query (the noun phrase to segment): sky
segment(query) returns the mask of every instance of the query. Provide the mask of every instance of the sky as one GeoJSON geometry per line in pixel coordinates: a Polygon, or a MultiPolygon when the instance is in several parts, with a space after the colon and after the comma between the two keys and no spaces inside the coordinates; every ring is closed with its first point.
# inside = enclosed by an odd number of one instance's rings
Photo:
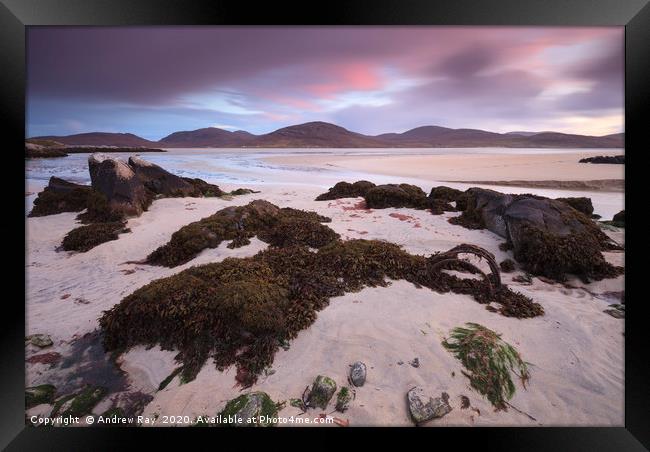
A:
{"type": "Polygon", "coordinates": [[[27,136],[62,135],[98,131],[131,133],[155,141],[173,132],[209,127],[267,133],[282,127],[312,121],[327,121],[366,135],[403,131],[425,125],[483,129],[497,132],[549,130],[598,136],[624,131],[624,28],[618,27],[208,27],[29,27],[27,34],[27,136]]]}

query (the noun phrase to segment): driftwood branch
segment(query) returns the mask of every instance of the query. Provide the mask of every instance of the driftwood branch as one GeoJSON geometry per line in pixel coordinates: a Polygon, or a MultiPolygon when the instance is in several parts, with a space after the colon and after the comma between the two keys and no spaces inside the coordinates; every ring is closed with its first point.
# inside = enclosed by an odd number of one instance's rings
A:
{"type": "Polygon", "coordinates": [[[455,266],[463,268],[473,273],[478,273],[482,275],[488,284],[490,292],[494,293],[494,284],[497,288],[501,288],[501,280],[499,267],[493,254],[486,250],[475,245],[467,244],[461,244],[445,252],[434,255],[430,257],[431,269],[435,271],[443,267],[453,263],[455,266]],[[466,261],[459,258],[459,254],[472,254],[486,260],[491,270],[491,277],[474,265],[466,261]]]}

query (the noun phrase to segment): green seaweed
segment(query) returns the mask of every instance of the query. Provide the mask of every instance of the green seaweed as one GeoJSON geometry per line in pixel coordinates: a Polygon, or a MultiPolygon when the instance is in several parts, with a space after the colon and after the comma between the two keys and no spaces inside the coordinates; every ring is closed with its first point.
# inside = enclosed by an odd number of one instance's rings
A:
{"type": "Polygon", "coordinates": [[[119,222],[101,223],[95,223],[79,227],[72,230],[65,236],[62,242],[62,248],[67,251],[74,251],[85,252],[103,243],[118,239],[120,233],[129,232],[125,227],[124,222],[119,222]]]}
{"type": "Polygon", "coordinates": [[[465,327],[457,327],[452,330],[450,338],[443,341],[442,345],[461,361],[466,370],[461,372],[469,378],[471,386],[485,396],[497,410],[507,410],[507,401],[511,399],[515,392],[516,388],[511,378],[511,372],[518,377],[525,388],[530,376],[528,369],[528,364],[523,361],[515,348],[501,339],[501,335],[481,325],[474,323],[466,323],[465,327]]]}
{"type": "Polygon", "coordinates": [[[50,404],[54,403],[56,392],[56,387],[52,385],[48,384],[44,384],[38,386],[26,388],[25,391],[25,405],[26,409],[45,403],[50,404]]]}

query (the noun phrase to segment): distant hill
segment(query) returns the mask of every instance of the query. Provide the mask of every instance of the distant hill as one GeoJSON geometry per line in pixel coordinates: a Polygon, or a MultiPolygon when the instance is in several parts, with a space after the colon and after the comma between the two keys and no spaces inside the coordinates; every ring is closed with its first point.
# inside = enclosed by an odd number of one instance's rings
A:
{"type": "Polygon", "coordinates": [[[34,137],[34,139],[43,140],[53,140],[69,146],[109,146],[132,147],[145,147],[160,146],[157,142],[150,141],[130,133],[117,133],[95,132],[86,133],[64,136],[48,136],[34,137]]]}
{"type": "Polygon", "coordinates": [[[455,129],[437,126],[424,126],[415,128],[402,133],[387,133],[375,136],[363,135],[333,124],[317,121],[282,128],[267,134],[255,135],[245,131],[237,131],[233,132],[212,127],[188,131],[175,132],[157,141],[149,141],[132,134],[106,133],[96,132],[65,136],[46,136],[33,138],[43,140],[54,140],[69,146],[112,146],[177,148],[178,147],[204,147],[227,148],[249,147],[286,148],[317,147],[330,148],[347,148],[434,147],[459,147],[566,148],[624,148],[624,134],[620,133],[598,137],[554,132],[519,132],[497,133],[476,129],[455,129]]]}
{"type": "Polygon", "coordinates": [[[240,147],[245,145],[253,140],[256,136],[244,131],[238,131],[232,132],[213,127],[208,128],[204,128],[192,131],[187,131],[175,132],[163,138],[158,142],[160,146],[173,147],[240,147]]]}
{"type": "Polygon", "coordinates": [[[386,147],[387,143],[376,138],[349,131],[345,128],[324,122],[311,122],[282,128],[268,134],[258,136],[253,143],[255,147],[330,147],[337,148],[348,147],[352,148],[363,147],[386,147]]]}

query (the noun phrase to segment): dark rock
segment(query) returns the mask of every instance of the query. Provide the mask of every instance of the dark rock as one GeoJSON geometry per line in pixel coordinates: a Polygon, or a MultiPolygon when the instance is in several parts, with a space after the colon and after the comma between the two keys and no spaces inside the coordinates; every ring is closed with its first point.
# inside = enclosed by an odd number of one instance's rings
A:
{"type": "Polygon", "coordinates": [[[87,204],[87,200],[92,190],[90,186],[82,185],[66,181],[56,177],[51,177],[48,184],[45,188],[34,201],[34,207],[28,216],[35,217],[50,215],[65,212],[79,212],[85,209],[87,204]]]}
{"type": "Polygon", "coordinates": [[[146,161],[138,157],[132,156],[128,161],[129,165],[146,188],[156,194],[168,197],[185,197],[193,195],[197,192],[194,185],[188,182],[182,178],[171,173],[156,164],[146,161]]]}
{"type": "Polygon", "coordinates": [[[599,156],[580,159],[578,163],[583,163],[606,164],[625,164],[625,155],[619,155],[615,156],[599,156]]]}
{"type": "Polygon", "coordinates": [[[608,314],[613,317],[619,319],[624,319],[625,317],[625,305],[623,304],[611,304],[608,309],[604,310],[603,312],[608,314]]]}
{"type": "Polygon", "coordinates": [[[625,226],[625,210],[623,210],[614,215],[614,216],[611,222],[612,225],[618,227],[624,228],[625,226]]]}
{"type": "Polygon", "coordinates": [[[452,409],[448,402],[449,396],[443,392],[440,397],[433,398],[425,395],[424,390],[419,387],[415,387],[407,392],[407,401],[410,415],[415,424],[419,425],[430,420],[442,417],[449,413],[452,409]]]}
{"type": "Polygon", "coordinates": [[[588,216],[592,216],[594,209],[591,199],[587,197],[569,197],[567,198],[558,198],[555,200],[567,203],[569,205],[580,212],[588,216]]]}
{"type": "Polygon", "coordinates": [[[367,371],[366,365],[362,362],[358,362],[353,363],[350,370],[350,380],[353,385],[357,387],[360,387],[364,385],[366,379],[367,371]]]}
{"type": "Polygon", "coordinates": [[[147,209],[152,200],[141,180],[136,175],[134,171],[123,161],[104,154],[95,153],[88,157],[89,170],[93,188],[105,196],[112,211],[121,213],[126,216],[137,216],[147,209]]]}
{"type": "Polygon", "coordinates": [[[392,207],[406,207],[423,209],[429,206],[428,200],[425,194],[420,187],[408,184],[387,184],[374,187],[367,191],[364,197],[367,208],[375,208],[380,209],[392,207]]]}
{"type": "Polygon", "coordinates": [[[186,182],[192,185],[194,189],[191,196],[218,197],[222,196],[226,193],[221,190],[217,185],[211,184],[201,179],[197,178],[191,178],[183,177],[182,179],[186,182]]]}
{"type": "Polygon", "coordinates": [[[328,190],[328,192],[320,195],[315,199],[316,201],[331,200],[345,198],[363,197],[370,189],[375,187],[375,184],[371,182],[362,180],[353,183],[343,182],[339,182],[333,187],[328,190]]]}
{"type": "Polygon", "coordinates": [[[409,363],[412,367],[417,368],[419,368],[420,365],[419,358],[416,357],[411,361],[409,363]]]}
{"type": "Polygon", "coordinates": [[[336,391],[337,387],[336,383],[330,377],[319,375],[315,380],[310,390],[308,398],[308,406],[312,408],[318,407],[322,409],[325,409],[336,391]]]}

